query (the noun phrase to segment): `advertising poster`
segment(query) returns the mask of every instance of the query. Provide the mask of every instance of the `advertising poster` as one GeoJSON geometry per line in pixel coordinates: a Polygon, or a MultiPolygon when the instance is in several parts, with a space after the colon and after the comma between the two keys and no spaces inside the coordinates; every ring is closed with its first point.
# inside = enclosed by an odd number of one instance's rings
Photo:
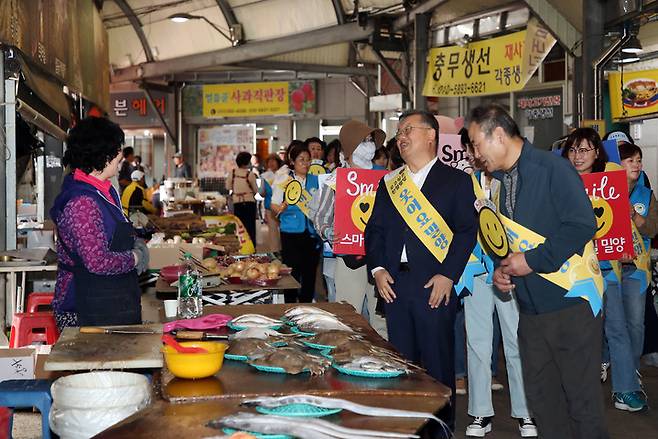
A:
{"type": "Polygon", "coordinates": [[[629,255],[634,254],[631,224],[630,207],[626,174],[624,170],[585,174],[581,176],[587,193],[592,203],[597,223],[597,230],[594,242],[599,260],[616,260],[621,258],[623,254],[629,255]]]}
{"type": "Polygon", "coordinates": [[[228,177],[232,170],[236,167],[235,160],[238,153],[242,151],[246,151],[252,153],[255,151],[256,133],[256,124],[244,124],[242,125],[230,125],[218,126],[207,128],[202,128],[198,129],[197,146],[198,174],[199,178],[213,178],[228,177]]]}
{"type": "Polygon", "coordinates": [[[623,73],[623,85],[622,82],[622,76],[620,72],[610,72],[608,77],[612,118],[615,120],[648,116],[658,112],[658,68],[653,70],[633,71],[627,71],[623,73]]]}
{"type": "Polygon", "coordinates": [[[389,171],[383,170],[372,170],[349,168],[339,168],[337,172],[334,223],[334,254],[365,255],[364,238],[364,231],[373,209],[379,181],[389,171]]]}

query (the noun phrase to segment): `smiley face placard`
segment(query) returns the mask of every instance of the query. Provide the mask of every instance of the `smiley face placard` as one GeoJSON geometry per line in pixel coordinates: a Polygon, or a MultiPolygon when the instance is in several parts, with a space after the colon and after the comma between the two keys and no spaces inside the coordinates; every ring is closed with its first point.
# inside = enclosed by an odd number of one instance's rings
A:
{"type": "Polygon", "coordinates": [[[286,186],[284,193],[284,201],[289,205],[296,205],[299,201],[302,194],[303,188],[300,182],[296,180],[291,180],[286,186]]]}
{"type": "Polygon", "coordinates": [[[499,258],[504,258],[509,254],[510,250],[509,243],[505,229],[501,221],[495,212],[490,207],[484,206],[479,209],[479,228],[482,239],[487,251],[490,251],[499,258]]]}
{"type": "Polygon", "coordinates": [[[630,213],[631,209],[626,178],[626,174],[624,170],[611,171],[582,175],[585,189],[591,201],[597,229],[594,237],[598,260],[619,260],[623,254],[633,254],[633,245],[630,213]]]}
{"type": "Polygon", "coordinates": [[[334,233],[336,241],[333,248],[336,254],[364,255],[365,251],[363,234],[372,213],[375,202],[375,197],[379,182],[388,171],[350,168],[338,168],[336,176],[336,192],[334,218],[334,233]]]}

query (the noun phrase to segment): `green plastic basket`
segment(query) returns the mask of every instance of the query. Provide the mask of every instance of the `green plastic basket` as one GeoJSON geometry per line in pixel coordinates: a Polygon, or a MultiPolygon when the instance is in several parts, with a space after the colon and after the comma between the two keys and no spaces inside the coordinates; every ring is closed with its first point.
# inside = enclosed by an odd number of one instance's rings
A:
{"type": "MultiPolygon", "coordinates": [[[[271,373],[287,374],[286,370],[285,369],[281,367],[268,366],[252,364],[250,365],[260,371],[271,373]]],[[[302,373],[307,372],[310,370],[306,369],[302,371],[302,373]]]]}
{"type": "Polygon", "coordinates": [[[397,377],[405,373],[404,371],[393,371],[389,372],[383,371],[368,371],[362,370],[350,369],[334,364],[332,366],[341,373],[348,375],[360,377],[373,378],[392,378],[397,377]]]}
{"type": "Polygon", "coordinates": [[[248,361],[248,356],[241,355],[225,354],[224,357],[226,359],[236,361],[248,361]]]}
{"type": "MultiPolygon", "coordinates": [[[[244,432],[252,435],[260,439],[292,439],[292,437],[287,435],[279,434],[267,434],[254,432],[244,431],[244,432]]],[[[230,428],[223,428],[222,430],[226,435],[231,435],[238,432],[242,432],[243,431],[230,428]]]]}
{"type": "Polygon", "coordinates": [[[319,350],[331,350],[335,348],[337,346],[319,344],[306,341],[302,340],[301,342],[308,347],[319,350]]]}
{"type": "Polygon", "coordinates": [[[271,415],[297,417],[320,417],[332,415],[340,412],[343,409],[337,408],[325,408],[307,404],[303,404],[292,404],[276,407],[267,407],[257,406],[255,410],[262,414],[271,415]]]}
{"type": "MultiPolygon", "coordinates": [[[[233,324],[232,320],[227,323],[227,326],[231,329],[235,331],[241,331],[249,328],[247,327],[249,326],[242,326],[234,324],[233,324]]],[[[269,329],[278,330],[283,326],[283,323],[280,324],[272,325],[268,327],[269,329]]]]}

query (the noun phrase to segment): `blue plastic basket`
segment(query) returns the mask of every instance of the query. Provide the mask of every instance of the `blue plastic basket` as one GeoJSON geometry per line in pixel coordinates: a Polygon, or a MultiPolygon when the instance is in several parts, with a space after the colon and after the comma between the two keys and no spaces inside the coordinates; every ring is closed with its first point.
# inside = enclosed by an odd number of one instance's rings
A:
{"type": "Polygon", "coordinates": [[[315,336],[316,334],[317,333],[311,332],[307,332],[300,330],[297,326],[293,326],[291,329],[291,332],[298,334],[302,336],[315,336]]]}
{"type": "Polygon", "coordinates": [[[262,414],[271,415],[297,417],[320,417],[332,415],[338,413],[343,409],[339,408],[325,408],[307,404],[289,404],[284,406],[274,407],[267,407],[257,406],[255,410],[262,414]]]}
{"type": "MultiPolygon", "coordinates": [[[[271,373],[274,373],[287,374],[286,370],[285,369],[281,367],[267,366],[253,364],[249,364],[253,367],[260,371],[271,373]]],[[[302,373],[307,372],[310,370],[306,369],[302,371],[302,373]]]]}
{"type": "Polygon", "coordinates": [[[348,375],[360,377],[373,378],[392,378],[397,377],[405,373],[404,371],[384,372],[386,371],[367,371],[363,370],[349,369],[335,364],[332,366],[341,373],[348,375]]]}
{"type": "MultiPolygon", "coordinates": [[[[248,326],[244,326],[236,325],[231,321],[227,322],[227,326],[231,329],[235,331],[240,331],[244,330],[248,328],[248,326]]],[[[283,326],[283,323],[280,324],[272,325],[268,327],[269,329],[278,330],[283,326]]]]}
{"type": "Polygon", "coordinates": [[[305,345],[311,348],[319,350],[331,350],[335,348],[337,346],[319,344],[306,341],[302,340],[301,342],[305,345]]]}
{"type": "MultiPolygon", "coordinates": [[[[244,432],[252,435],[260,439],[292,439],[292,437],[287,435],[279,434],[268,434],[253,432],[246,431],[244,432]]],[[[226,435],[231,435],[235,433],[242,431],[230,428],[223,428],[222,430],[226,435]]]]}
{"type": "Polygon", "coordinates": [[[248,356],[240,355],[226,354],[224,355],[225,359],[236,361],[246,361],[249,359],[248,356]]]}

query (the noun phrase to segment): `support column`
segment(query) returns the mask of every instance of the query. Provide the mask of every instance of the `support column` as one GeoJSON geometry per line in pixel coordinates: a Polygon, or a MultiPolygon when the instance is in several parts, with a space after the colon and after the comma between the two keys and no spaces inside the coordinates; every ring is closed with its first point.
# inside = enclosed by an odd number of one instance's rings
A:
{"type": "Polygon", "coordinates": [[[594,90],[594,75],[593,62],[599,57],[603,50],[603,38],[605,19],[604,12],[604,2],[600,0],[584,0],[582,3],[583,27],[582,35],[583,39],[582,62],[582,69],[581,74],[575,79],[582,81],[583,105],[583,113],[582,115],[584,119],[592,119],[595,113],[594,90]]]}
{"type": "MultiPolygon", "coordinates": [[[[6,174],[6,142],[2,130],[0,130],[0,206],[5,206],[6,174]]],[[[6,297],[8,292],[6,287],[5,274],[0,275],[0,330],[4,330],[7,325],[6,297]]],[[[4,216],[0,215],[2,223],[0,225],[0,250],[6,249],[6,238],[5,234],[6,222],[4,216]]],[[[0,84],[4,84],[4,50],[0,49],[0,84]]],[[[5,100],[4,86],[0,86],[0,104],[4,104],[5,100]]],[[[4,111],[0,111],[0,128],[5,128],[5,122],[4,111]]]]}
{"type": "Polygon", "coordinates": [[[429,28],[431,15],[427,13],[416,15],[414,27],[414,49],[415,55],[414,62],[415,66],[414,73],[414,108],[423,110],[427,110],[427,100],[422,94],[423,87],[427,70],[427,62],[429,39],[429,28]]]}
{"type": "Polygon", "coordinates": [[[6,220],[5,227],[5,248],[8,250],[16,250],[17,218],[16,198],[17,196],[16,153],[16,88],[17,80],[11,79],[5,79],[4,84],[5,102],[4,106],[5,112],[5,152],[6,156],[5,181],[5,204],[6,208],[5,213],[6,220]]]}

